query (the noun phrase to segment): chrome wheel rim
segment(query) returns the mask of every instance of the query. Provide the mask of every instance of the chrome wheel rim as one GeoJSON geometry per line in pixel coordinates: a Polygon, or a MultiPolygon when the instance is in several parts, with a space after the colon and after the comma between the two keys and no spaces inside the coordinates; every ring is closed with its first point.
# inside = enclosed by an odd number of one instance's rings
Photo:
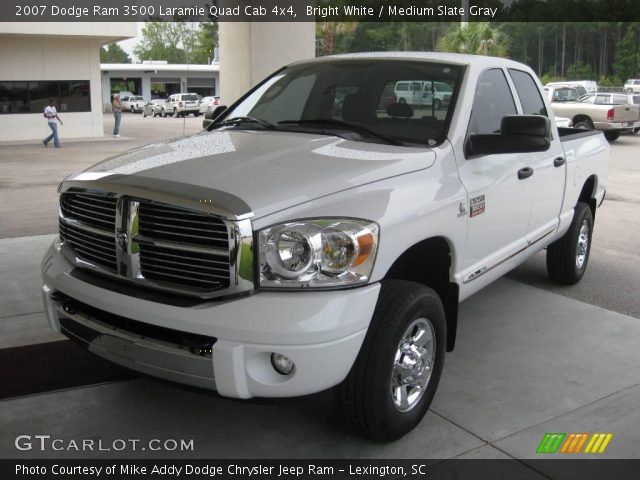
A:
{"type": "Polygon", "coordinates": [[[420,318],[413,321],[405,331],[398,345],[394,360],[391,382],[391,395],[394,406],[399,412],[407,412],[414,408],[420,401],[425,392],[433,371],[435,356],[435,334],[431,322],[425,318],[420,318]]]}
{"type": "Polygon", "coordinates": [[[589,227],[588,222],[584,220],[581,226],[578,238],[576,254],[576,269],[581,270],[585,264],[588,251],[589,243],[589,227]]]}

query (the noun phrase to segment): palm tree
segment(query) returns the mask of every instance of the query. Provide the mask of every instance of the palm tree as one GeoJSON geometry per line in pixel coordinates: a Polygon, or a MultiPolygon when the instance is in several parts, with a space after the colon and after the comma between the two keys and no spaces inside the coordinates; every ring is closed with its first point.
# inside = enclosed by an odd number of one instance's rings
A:
{"type": "Polygon", "coordinates": [[[509,41],[505,34],[497,27],[493,28],[489,22],[473,22],[453,26],[439,41],[437,47],[439,51],[447,52],[477,54],[496,56],[503,57],[507,55],[509,47],[509,41]]]}

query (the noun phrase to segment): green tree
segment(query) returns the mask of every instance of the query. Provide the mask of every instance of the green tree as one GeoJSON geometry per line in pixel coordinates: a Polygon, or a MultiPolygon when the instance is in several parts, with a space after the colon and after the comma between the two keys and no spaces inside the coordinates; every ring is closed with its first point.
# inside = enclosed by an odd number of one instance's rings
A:
{"type": "Polygon", "coordinates": [[[636,76],[638,64],[638,45],[636,37],[637,35],[637,27],[633,25],[627,29],[626,33],[621,41],[618,45],[614,59],[613,70],[616,76],[622,79],[632,78],[636,76]]]}
{"type": "Polygon", "coordinates": [[[214,51],[218,44],[218,24],[215,22],[206,22],[200,24],[192,55],[191,56],[191,63],[204,64],[208,64],[212,62],[214,58],[214,51]]]}
{"type": "Polygon", "coordinates": [[[509,50],[509,38],[497,27],[493,27],[489,22],[473,22],[468,24],[453,25],[439,41],[437,47],[439,51],[447,52],[477,54],[505,57],[509,50]]]}
{"type": "Polygon", "coordinates": [[[571,80],[594,80],[596,77],[590,64],[579,61],[575,63],[568,66],[565,78],[571,80]]]}
{"type": "Polygon", "coordinates": [[[123,49],[116,43],[111,43],[106,46],[101,48],[100,53],[100,59],[101,63],[131,63],[131,59],[123,49]]]}
{"type": "Polygon", "coordinates": [[[194,52],[198,34],[197,29],[191,24],[187,22],[167,22],[151,21],[145,23],[142,33],[142,40],[135,46],[134,51],[135,55],[142,61],[149,60],[164,60],[170,63],[191,63],[191,54],[194,52]]]}

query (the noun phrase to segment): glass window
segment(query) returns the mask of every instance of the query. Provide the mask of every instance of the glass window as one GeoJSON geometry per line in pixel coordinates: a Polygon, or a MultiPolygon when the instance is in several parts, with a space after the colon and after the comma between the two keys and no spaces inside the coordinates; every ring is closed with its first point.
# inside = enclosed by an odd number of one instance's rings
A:
{"type": "Polygon", "coordinates": [[[622,105],[630,103],[628,101],[628,97],[624,95],[613,95],[612,98],[612,103],[617,104],[622,104],[622,105]]]}
{"type": "Polygon", "coordinates": [[[499,133],[501,128],[501,121],[504,116],[517,114],[515,103],[510,89],[502,69],[492,69],[484,72],[479,79],[475,94],[468,134],[484,134],[499,133]]]}
{"type": "Polygon", "coordinates": [[[540,115],[547,116],[547,112],[538,88],[534,80],[528,73],[513,69],[509,69],[509,72],[513,81],[525,115],[540,115]]]}
{"type": "Polygon", "coordinates": [[[552,102],[569,102],[578,101],[579,95],[576,89],[571,87],[566,87],[564,88],[558,88],[554,90],[553,95],[552,102]]]}
{"type": "Polygon", "coordinates": [[[595,95],[587,95],[585,96],[580,98],[579,101],[582,103],[594,103],[595,97],[595,95]]]}
{"type": "Polygon", "coordinates": [[[60,112],[87,112],[91,110],[90,101],[90,82],[82,79],[77,81],[26,81],[0,82],[0,114],[25,113],[42,113],[48,104],[52,98],[56,107],[60,112]]]}
{"type": "MultiPolygon", "coordinates": [[[[248,116],[264,120],[288,132],[316,133],[339,136],[357,141],[397,143],[407,145],[434,146],[445,139],[448,122],[460,76],[461,67],[431,62],[403,61],[365,60],[339,60],[297,65],[286,68],[257,87],[221,120],[230,120],[237,117],[248,116]],[[433,99],[431,92],[434,82],[439,82],[446,88],[433,99]]],[[[236,123],[228,128],[264,128],[259,123],[236,123]]]]}
{"type": "Polygon", "coordinates": [[[59,108],[61,112],[83,112],[90,111],[90,89],[88,81],[66,81],[64,82],[60,82],[60,93],[59,108]]]}
{"type": "Polygon", "coordinates": [[[28,82],[0,82],[0,113],[20,113],[29,112],[28,87],[28,82]]]}
{"type": "Polygon", "coordinates": [[[599,94],[597,95],[596,95],[594,103],[597,104],[602,104],[606,105],[611,104],[611,95],[605,94],[599,94]]]}

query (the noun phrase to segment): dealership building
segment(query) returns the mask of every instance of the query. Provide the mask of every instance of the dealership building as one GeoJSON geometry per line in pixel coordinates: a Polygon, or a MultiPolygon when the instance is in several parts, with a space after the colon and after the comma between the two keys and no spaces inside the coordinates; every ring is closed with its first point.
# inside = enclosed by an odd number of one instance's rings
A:
{"type": "Polygon", "coordinates": [[[64,121],[63,132],[64,138],[103,137],[102,84],[100,64],[100,47],[106,44],[136,36],[136,23],[102,22],[85,23],[59,22],[28,22],[14,23],[0,22],[0,134],[0,141],[30,140],[45,137],[49,132],[42,112],[52,97],[64,121]]]}
{"type": "Polygon", "coordinates": [[[43,139],[49,132],[42,114],[49,99],[53,98],[64,122],[62,137],[68,138],[104,137],[103,112],[109,109],[111,94],[121,91],[130,91],[148,98],[187,91],[204,95],[220,95],[228,105],[267,75],[287,63],[315,56],[315,22],[221,22],[219,29],[220,65],[175,65],[152,62],[137,64],[100,64],[100,49],[103,45],[137,36],[136,22],[0,22],[0,142],[43,139]]]}
{"type": "Polygon", "coordinates": [[[163,98],[175,93],[186,92],[207,96],[219,95],[219,65],[215,63],[209,65],[187,64],[168,64],[164,62],[144,62],[140,64],[101,64],[102,90],[102,104],[105,111],[109,109],[112,94],[122,91],[128,91],[146,98],[159,97],[163,98]]]}

